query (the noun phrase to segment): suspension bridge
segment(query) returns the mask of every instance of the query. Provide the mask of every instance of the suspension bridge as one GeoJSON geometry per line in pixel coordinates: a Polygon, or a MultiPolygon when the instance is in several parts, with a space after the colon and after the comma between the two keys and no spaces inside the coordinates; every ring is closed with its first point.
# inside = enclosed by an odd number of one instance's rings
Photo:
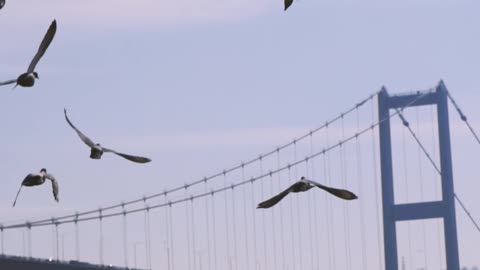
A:
{"type": "Polygon", "coordinates": [[[324,123],[287,143],[217,173],[146,196],[97,209],[42,219],[0,224],[0,250],[2,255],[11,255],[29,258],[45,258],[56,261],[82,261],[105,266],[111,265],[130,268],[184,270],[212,269],[216,270],[267,269],[299,270],[308,269],[373,269],[386,270],[407,269],[460,269],[456,221],[460,218],[468,220],[480,233],[480,229],[460,195],[455,193],[451,152],[448,103],[452,105],[473,136],[472,142],[480,143],[479,137],[442,81],[441,82],[433,88],[399,95],[390,95],[385,88],[375,92],[324,123]],[[354,201],[342,201],[317,188],[304,193],[291,194],[271,209],[255,209],[258,203],[281,192],[302,176],[330,186],[354,191],[360,198],[354,201]]]}

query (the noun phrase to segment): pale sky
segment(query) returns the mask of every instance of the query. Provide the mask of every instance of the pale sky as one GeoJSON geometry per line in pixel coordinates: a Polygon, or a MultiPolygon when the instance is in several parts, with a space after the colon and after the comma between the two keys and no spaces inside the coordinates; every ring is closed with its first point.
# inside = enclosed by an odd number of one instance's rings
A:
{"type": "MultiPolygon", "coordinates": [[[[0,50],[0,81],[13,79],[25,71],[51,21],[56,18],[58,27],[55,39],[37,66],[40,78],[33,88],[3,86],[0,92],[0,120],[3,126],[0,162],[4,173],[3,186],[0,190],[0,222],[21,221],[98,208],[155,193],[190,182],[253,158],[313,129],[385,85],[391,94],[434,87],[442,79],[476,129],[480,131],[480,110],[478,106],[480,83],[480,31],[479,2],[471,0],[435,0],[391,2],[374,0],[354,1],[296,0],[287,12],[283,12],[283,0],[148,0],[62,1],[8,0],[0,14],[2,40],[0,50]],[[89,160],[89,151],[64,120],[63,107],[68,109],[71,121],[91,138],[115,150],[153,158],[150,164],[136,164],[106,153],[101,160],[89,160]],[[60,204],[53,201],[49,185],[23,190],[15,210],[10,207],[20,183],[27,173],[39,171],[43,167],[56,176],[60,186],[60,204]]],[[[480,148],[451,107],[450,111],[455,187],[474,217],[480,220],[480,202],[476,193],[480,185],[475,179],[476,153],[480,148]]],[[[457,206],[457,218],[462,266],[479,265],[480,235],[457,206]]],[[[415,269],[422,267],[422,253],[429,254],[430,269],[435,269],[437,249],[424,252],[420,243],[411,261],[415,269]]],[[[432,138],[427,109],[420,124],[425,139],[432,138]]],[[[98,252],[87,253],[86,243],[82,251],[87,261],[98,262],[98,252]]],[[[21,249],[13,237],[5,244],[12,247],[12,253],[21,255],[21,249]]],[[[406,136],[413,155],[412,163],[418,159],[415,142],[406,136]]],[[[52,253],[36,246],[33,254],[44,258],[52,253]]],[[[394,128],[395,140],[401,146],[402,126],[394,128]]],[[[285,179],[277,188],[284,188],[296,179],[285,179]]],[[[374,246],[370,269],[377,269],[374,246]]],[[[369,124],[369,104],[362,123],[369,124]]],[[[365,193],[371,195],[375,187],[366,184],[365,193]]],[[[355,119],[347,123],[347,129],[355,130],[355,119]]],[[[362,253],[355,249],[354,260],[360,260],[362,253]]],[[[136,220],[139,231],[144,218],[139,216],[136,220]]],[[[106,256],[116,257],[114,245],[106,256]]],[[[415,233],[422,232],[422,226],[413,225],[415,233]]],[[[72,242],[72,227],[65,232],[72,242]]],[[[370,168],[373,160],[365,159],[365,166],[370,168]]],[[[410,168],[409,173],[419,174],[417,168],[410,168]]],[[[430,170],[429,164],[424,160],[424,171],[430,170]]],[[[414,112],[406,115],[414,123],[414,112]]],[[[252,170],[247,176],[255,176],[259,171],[252,170]]],[[[254,207],[260,198],[248,202],[254,207]]],[[[72,244],[67,255],[73,258],[72,244]]],[[[238,182],[237,178],[229,178],[227,182],[238,182]]],[[[272,265],[262,265],[264,269],[273,269],[272,265]]],[[[112,231],[121,229],[120,221],[112,231]]],[[[84,230],[95,231],[98,225],[84,230]]],[[[368,245],[377,245],[374,238],[368,245]]],[[[281,202],[288,208],[289,200],[281,202]]],[[[186,209],[179,207],[182,215],[186,209]]]]}

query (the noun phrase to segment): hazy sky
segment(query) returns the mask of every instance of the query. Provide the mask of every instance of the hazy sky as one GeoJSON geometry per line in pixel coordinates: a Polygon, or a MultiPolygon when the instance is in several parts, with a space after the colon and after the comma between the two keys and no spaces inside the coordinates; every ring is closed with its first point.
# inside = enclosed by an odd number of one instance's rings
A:
{"type": "MultiPolygon", "coordinates": [[[[37,66],[40,78],[32,88],[3,86],[0,92],[1,150],[0,163],[4,173],[0,197],[0,222],[22,220],[91,209],[154,193],[189,182],[252,158],[314,128],[385,85],[391,93],[431,88],[442,78],[475,127],[480,131],[480,110],[477,103],[480,98],[480,52],[480,2],[472,0],[434,0],[393,2],[373,0],[351,1],[296,0],[288,12],[283,12],[283,0],[142,0],[66,1],[8,0],[0,12],[1,40],[0,55],[0,81],[12,79],[25,71],[51,21],[56,18],[58,27],[54,41],[37,66]],[[107,147],[128,153],[152,157],[150,164],[136,164],[106,153],[100,161],[88,159],[89,152],[63,118],[63,107],[68,108],[71,121],[89,136],[107,147]],[[15,210],[10,205],[25,174],[39,171],[43,166],[57,177],[60,185],[60,204],[53,202],[49,185],[23,190],[15,210]]],[[[477,152],[479,148],[451,107],[452,142],[456,191],[470,207],[472,215],[480,219],[480,202],[476,193],[480,185],[476,178],[477,152]]],[[[462,265],[479,264],[480,235],[457,208],[462,265]]]]}

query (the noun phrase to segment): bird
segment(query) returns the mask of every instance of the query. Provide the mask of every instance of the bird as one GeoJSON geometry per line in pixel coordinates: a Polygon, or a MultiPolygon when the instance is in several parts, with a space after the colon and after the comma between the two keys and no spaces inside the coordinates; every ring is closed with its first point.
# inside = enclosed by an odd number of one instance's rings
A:
{"type": "MultiPolygon", "coordinates": [[[[0,81],[0,86],[5,85],[16,83],[14,88],[18,85],[25,87],[31,87],[35,84],[35,79],[39,79],[38,73],[34,71],[37,64],[49,46],[53,39],[55,35],[57,27],[56,20],[53,20],[40,45],[37,52],[31,62],[26,72],[20,75],[17,79],[1,82],[0,81]]],[[[4,2],[0,2],[0,7],[6,2],[2,1],[4,2]]]]}
{"type": "Polygon", "coordinates": [[[355,194],[347,190],[339,189],[328,187],[313,181],[309,180],[302,176],[300,180],[295,183],[288,188],[277,195],[269,199],[258,204],[257,208],[269,208],[275,205],[287,195],[291,192],[297,193],[298,192],[304,192],[316,186],[317,187],[322,189],[328,192],[333,195],[346,200],[353,200],[359,198],[355,194]]]}
{"type": "Polygon", "coordinates": [[[35,174],[32,173],[27,175],[22,182],[19,190],[18,191],[16,196],[12,207],[15,207],[17,199],[21,190],[23,186],[31,187],[32,186],[42,185],[46,180],[46,179],[51,180],[52,184],[52,188],[53,194],[55,201],[59,202],[59,190],[58,183],[53,175],[48,173],[46,169],[42,168],[39,173],[35,174]]]}
{"type": "Polygon", "coordinates": [[[104,147],[97,143],[95,143],[72,124],[67,115],[67,111],[64,108],[64,112],[66,120],[70,126],[74,129],[77,134],[84,143],[91,148],[91,151],[90,158],[95,159],[101,159],[102,154],[105,152],[106,153],[110,152],[120,156],[128,160],[139,163],[147,163],[151,161],[151,159],[143,157],[129,155],[121,153],[104,147]]]}
{"type": "Polygon", "coordinates": [[[284,11],[285,11],[292,5],[293,1],[294,0],[284,0],[284,6],[285,4],[284,11]]]}
{"type": "Polygon", "coordinates": [[[0,9],[2,9],[4,7],[6,0],[0,0],[0,9]]]}

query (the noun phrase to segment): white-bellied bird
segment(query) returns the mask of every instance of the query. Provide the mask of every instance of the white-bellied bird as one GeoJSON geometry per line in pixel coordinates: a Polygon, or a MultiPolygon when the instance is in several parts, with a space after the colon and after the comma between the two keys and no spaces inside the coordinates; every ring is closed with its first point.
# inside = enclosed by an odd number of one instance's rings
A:
{"type": "Polygon", "coordinates": [[[316,186],[317,187],[326,191],[333,195],[342,199],[349,200],[353,200],[359,198],[355,194],[347,190],[332,188],[307,179],[305,177],[301,177],[301,179],[279,194],[269,199],[258,204],[257,208],[270,208],[276,204],[291,192],[297,193],[298,192],[303,192],[308,190],[316,186]]]}
{"type": "Polygon", "coordinates": [[[128,160],[139,163],[147,163],[151,161],[151,159],[143,157],[129,155],[125,154],[103,147],[99,144],[94,142],[80,131],[80,130],[76,128],[68,118],[66,109],[64,109],[64,112],[66,120],[70,126],[74,129],[77,134],[84,143],[91,148],[91,151],[90,158],[95,159],[100,159],[103,153],[109,153],[107,152],[113,153],[122,157],[128,160]]]}
{"type": "Polygon", "coordinates": [[[32,186],[42,185],[46,180],[46,179],[51,180],[52,184],[52,189],[54,198],[58,203],[59,199],[59,190],[58,183],[53,175],[48,173],[46,169],[42,168],[39,173],[35,174],[28,174],[24,179],[21,184],[20,188],[18,191],[16,196],[12,207],[15,207],[17,199],[21,190],[23,186],[31,187],[32,186]]]}
{"type": "Polygon", "coordinates": [[[25,87],[30,87],[34,85],[35,79],[39,79],[37,71],[35,73],[35,68],[37,64],[49,46],[53,39],[55,35],[57,27],[55,19],[51,24],[40,45],[37,52],[31,62],[26,72],[22,74],[16,79],[3,82],[0,82],[0,86],[5,85],[16,83],[14,88],[18,85],[25,87]]]}

